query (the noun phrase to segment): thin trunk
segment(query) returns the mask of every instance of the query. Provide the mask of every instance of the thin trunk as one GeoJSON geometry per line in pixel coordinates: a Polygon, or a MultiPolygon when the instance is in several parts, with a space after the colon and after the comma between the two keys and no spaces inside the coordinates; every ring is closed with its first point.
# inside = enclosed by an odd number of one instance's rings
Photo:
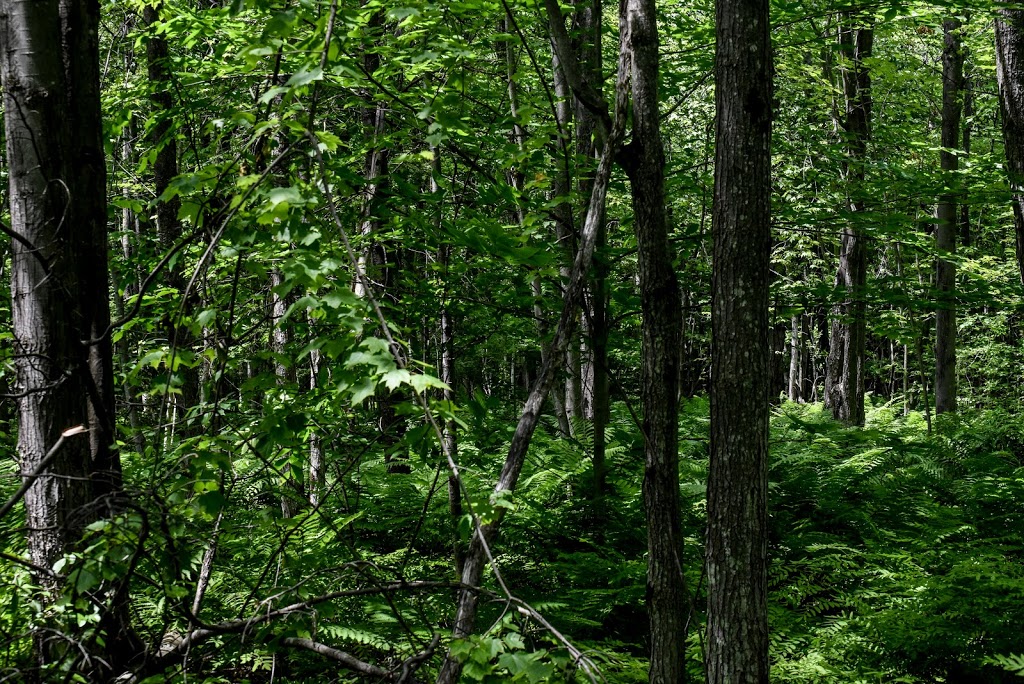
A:
{"type": "Polygon", "coordinates": [[[707,542],[708,615],[706,661],[708,684],[767,684],[768,678],[767,569],[767,470],[770,367],[768,310],[770,273],[771,139],[773,90],[768,0],[716,0],[716,140],[712,325],[711,451],[707,498],[708,535],[707,542]]]}
{"type": "Polygon", "coordinates": [[[214,562],[218,546],[223,516],[222,510],[215,520],[209,544],[204,552],[191,609],[192,615],[198,617],[200,613],[205,594],[209,586],[214,562]]]}
{"type": "MultiPolygon", "coordinates": [[[[556,52],[553,56],[554,87],[556,102],[556,118],[561,134],[556,142],[559,154],[558,167],[552,189],[554,197],[565,197],[569,194],[570,180],[568,161],[570,142],[568,138],[572,124],[572,92],[556,52]]],[[[567,347],[565,358],[564,408],[571,430],[575,430],[575,422],[584,416],[584,390],[583,371],[584,365],[579,342],[574,342],[567,347]]],[[[572,263],[577,246],[577,237],[574,225],[571,203],[563,201],[554,207],[556,240],[565,252],[565,260],[560,270],[563,283],[568,280],[571,271],[566,264],[572,263]]],[[[585,334],[589,328],[585,314],[582,318],[582,327],[585,334]]]]}
{"type": "Polygon", "coordinates": [[[865,62],[871,55],[874,36],[870,21],[848,12],[840,29],[840,46],[843,52],[844,64],[842,71],[843,90],[846,104],[845,130],[847,151],[846,173],[848,190],[848,207],[854,216],[842,232],[840,260],[836,283],[846,299],[834,307],[825,383],[825,403],[836,419],[850,425],[864,425],[864,368],[866,325],[865,291],[866,287],[867,251],[866,241],[858,214],[866,211],[863,192],[867,146],[870,135],[872,101],[869,70],[865,62]]]}
{"type": "Polygon", "coordinates": [[[800,320],[800,315],[792,315],[791,320],[790,353],[790,360],[788,384],[788,396],[790,401],[795,402],[800,401],[801,397],[800,391],[801,383],[800,373],[801,363],[800,320]]]}
{"type": "MultiPolygon", "coordinates": [[[[149,142],[156,150],[152,168],[154,188],[156,229],[160,248],[165,251],[172,249],[182,237],[182,226],[179,219],[180,199],[176,196],[164,201],[162,196],[178,173],[178,163],[172,79],[169,60],[169,46],[163,34],[154,30],[160,19],[162,3],[155,5],[146,4],[143,8],[143,19],[151,34],[147,43],[147,68],[149,80],[154,89],[151,99],[154,107],[154,124],[150,130],[149,142]]],[[[191,358],[186,358],[187,364],[180,365],[176,371],[181,383],[181,394],[167,395],[172,409],[179,419],[199,402],[199,380],[197,370],[191,366],[191,358]]],[[[181,325],[180,314],[187,314],[197,306],[181,304],[180,311],[168,312],[163,323],[169,345],[175,356],[190,355],[194,341],[186,326],[181,325]]],[[[186,288],[181,259],[176,259],[166,270],[164,282],[183,296],[186,288]]],[[[188,435],[191,430],[185,429],[182,434],[188,435]]]]}
{"type": "Polygon", "coordinates": [[[957,411],[956,382],[956,320],[955,289],[956,263],[944,258],[944,254],[956,254],[957,208],[955,194],[949,187],[955,184],[955,173],[958,169],[958,157],[955,151],[961,140],[961,96],[963,73],[963,59],[960,36],[960,20],[948,17],[943,23],[945,47],[942,58],[943,65],[942,148],[940,156],[946,191],[940,196],[936,211],[936,246],[939,253],[936,268],[937,306],[936,310],[935,371],[935,409],[937,415],[957,411]]]}
{"type": "MultiPolygon", "coordinates": [[[[588,410],[585,417],[592,420],[593,440],[594,499],[599,500],[604,494],[606,475],[606,433],[610,408],[610,393],[608,347],[609,343],[609,304],[608,280],[610,269],[605,252],[607,241],[607,222],[601,217],[597,238],[593,276],[586,301],[589,356],[587,386],[591,394],[583,398],[588,410]]],[[[575,31],[574,52],[578,56],[582,77],[594,85],[597,93],[601,94],[602,61],[601,56],[602,16],[601,0],[582,0],[576,4],[574,20],[575,31]]],[[[576,151],[580,159],[596,160],[600,154],[597,138],[599,125],[596,117],[575,97],[576,151]]],[[[592,169],[588,166],[578,172],[578,188],[581,197],[589,197],[592,183],[592,169]]],[[[586,221],[585,210],[580,221],[586,221]]]]}
{"type": "MultiPolygon", "coordinates": [[[[121,224],[121,244],[124,263],[134,265],[130,282],[125,283],[124,297],[115,297],[116,314],[118,319],[124,316],[124,301],[138,293],[141,276],[133,258],[132,241],[131,237],[138,235],[138,218],[130,208],[126,207],[122,209],[121,224]]],[[[122,387],[122,394],[131,431],[133,447],[138,455],[145,451],[145,438],[141,429],[138,408],[129,382],[123,382],[122,387]]],[[[132,125],[129,123],[128,130],[123,134],[121,143],[122,161],[126,169],[134,166],[134,150],[131,143],[132,125]]],[[[130,349],[131,337],[125,333],[118,341],[116,349],[119,363],[122,369],[128,369],[130,361],[130,349]]],[[[127,185],[123,194],[127,199],[129,195],[127,185]]]]}
{"type": "Polygon", "coordinates": [[[916,341],[916,349],[920,384],[921,382],[921,393],[928,435],[932,434],[932,424],[928,393],[927,376],[925,365],[924,353],[925,341],[929,328],[927,320],[922,323],[921,332],[916,341]]]}
{"type": "MultiPolygon", "coordinates": [[[[320,504],[325,481],[325,467],[323,443],[323,439],[320,433],[314,427],[309,436],[309,467],[308,498],[311,506],[316,507],[320,504]]],[[[309,386],[311,392],[315,392],[319,384],[319,377],[321,370],[321,355],[319,350],[313,349],[310,354],[310,377],[309,386]]]]}
{"type": "MultiPolygon", "coordinates": [[[[974,102],[973,87],[973,77],[965,75],[963,82],[963,117],[964,121],[962,137],[962,153],[965,158],[969,160],[971,152],[971,141],[973,130],[974,102]]],[[[963,202],[960,206],[959,233],[960,241],[963,247],[969,247],[971,243],[970,206],[968,202],[963,202]]],[[[967,69],[966,62],[966,48],[962,48],[964,52],[965,69],[967,69]]]]}
{"type": "MultiPolygon", "coordinates": [[[[284,281],[282,273],[276,268],[271,271],[270,281],[271,291],[271,349],[274,355],[274,369],[278,387],[285,391],[294,391],[296,383],[296,375],[294,367],[288,360],[291,353],[291,328],[282,321],[289,307],[288,298],[279,293],[284,281]]],[[[298,512],[301,501],[305,500],[301,471],[297,472],[286,462],[281,471],[284,480],[280,503],[282,515],[286,518],[294,517],[298,512]]]]}
{"type": "MultiPolygon", "coordinates": [[[[444,392],[445,401],[451,403],[454,399],[452,388],[455,382],[454,327],[450,304],[446,298],[446,303],[441,312],[441,379],[446,385],[444,392]]],[[[462,576],[464,561],[464,549],[459,539],[458,526],[464,514],[462,502],[462,494],[458,478],[450,473],[447,484],[450,516],[452,525],[452,556],[454,568],[457,578],[462,576]]],[[[457,426],[454,420],[447,420],[444,425],[444,435],[445,451],[454,461],[458,462],[457,426]]],[[[447,273],[451,250],[450,245],[443,245],[440,251],[439,259],[443,273],[447,273]]]]}
{"type": "Polygon", "coordinates": [[[1024,9],[1002,9],[995,24],[996,63],[1002,114],[1001,118],[1008,177],[1013,196],[1016,256],[1020,278],[1024,284],[1024,9]]]}

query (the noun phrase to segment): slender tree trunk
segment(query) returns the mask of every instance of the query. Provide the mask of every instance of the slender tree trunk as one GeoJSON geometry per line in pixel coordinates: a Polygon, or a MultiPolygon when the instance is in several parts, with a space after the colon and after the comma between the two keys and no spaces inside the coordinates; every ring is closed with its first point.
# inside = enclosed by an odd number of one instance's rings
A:
{"type": "MultiPolygon", "coordinates": [[[[553,56],[554,89],[556,100],[556,118],[561,134],[556,142],[559,154],[558,170],[554,175],[555,180],[551,192],[557,197],[566,197],[569,192],[571,177],[568,161],[571,147],[570,135],[573,113],[573,96],[556,51],[553,56]]],[[[575,341],[568,346],[565,357],[564,411],[571,433],[575,428],[574,420],[579,421],[584,415],[584,364],[579,341],[575,341]]],[[[575,255],[578,239],[573,221],[572,206],[568,201],[562,201],[554,208],[556,240],[565,253],[565,259],[560,270],[563,283],[570,277],[570,267],[564,264],[571,264],[575,255]]],[[[581,317],[583,331],[588,332],[587,316],[583,313],[581,317]]]]}
{"type": "MultiPolygon", "coordinates": [[[[288,360],[291,353],[291,329],[283,320],[291,303],[279,291],[284,282],[282,273],[276,267],[270,273],[271,347],[274,354],[274,370],[278,386],[284,392],[294,391],[297,381],[295,368],[288,360]]],[[[297,471],[289,464],[284,464],[281,474],[284,478],[283,489],[280,501],[282,517],[289,518],[296,516],[302,501],[306,498],[302,481],[302,470],[297,471]]]]}
{"type": "MultiPolygon", "coordinates": [[[[964,158],[969,160],[971,152],[971,145],[973,129],[974,103],[973,86],[973,77],[965,73],[963,81],[963,116],[964,122],[962,136],[962,150],[964,158]]],[[[971,243],[970,204],[965,201],[960,204],[959,235],[962,247],[969,247],[971,243]]],[[[962,46],[965,72],[968,71],[967,53],[966,48],[962,46]]]]}
{"type": "MultiPolygon", "coordinates": [[[[599,222],[592,282],[588,285],[587,310],[587,328],[589,351],[588,376],[585,384],[591,395],[583,398],[588,409],[585,417],[593,421],[593,446],[594,496],[597,501],[604,495],[607,468],[606,461],[606,430],[609,418],[610,404],[609,362],[608,354],[609,338],[609,304],[608,280],[610,269],[605,253],[607,242],[607,223],[602,215],[599,222]]],[[[596,93],[601,94],[602,65],[601,54],[602,19],[601,0],[582,0],[576,4],[574,23],[576,29],[574,50],[578,57],[583,78],[595,85],[596,93]]],[[[599,124],[595,116],[575,97],[576,149],[579,159],[596,160],[600,154],[597,131],[599,124]]],[[[592,169],[588,167],[579,172],[578,188],[581,196],[587,199],[590,195],[593,177],[592,169]]],[[[586,221],[585,206],[581,221],[586,221]]]]}
{"type": "Polygon", "coordinates": [[[680,530],[678,452],[678,390],[681,314],[679,290],[670,252],[665,209],[663,145],[660,132],[657,88],[659,57],[659,41],[654,0],[627,0],[628,48],[632,57],[633,137],[621,156],[630,182],[637,243],[643,337],[641,383],[645,445],[645,473],[643,487],[648,533],[647,605],[651,634],[649,682],[680,682],[684,677],[686,587],[682,569],[682,539],[680,530]]]}
{"type": "MultiPolygon", "coordinates": [[[[449,297],[446,297],[445,304],[441,312],[441,375],[440,379],[447,385],[444,391],[444,400],[451,403],[454,399],[454,393],[452,389],[455,383],[454,328],[453,317],[449,297]]],[[[458,477],[450,473],[447,484],[450,516],[452,524],[452,557],[456,576],[461,578],[464,562],[464,550],[459,540],[458,526],[463,516],[462,494],[458,477]]],[[[447,420],[444,425],[445,452],[457,463],[458,453],[457,425],[454,420],[447,420]]],[[[443,245],[440,251],[440,259],[442,271],[447,274],[451,249],[450,245],[443,245]]]]}
{"type": "Polygon", "coordinates": [[[999,11],[995,26],[996,61],[1002,116],[1002,128],[1009,181],[1013,196],[1016,256],[1021,280],[1024,284],[1024,9],[1004,9],[999,11]]]}
{"type": "MultiPolygon", "coordinates": [[[[309,436],[309,466],[308,499],[311,506],[315,507],[320,504],[325,481],[325,465],[323,443],[323,439],[320,433],[314,429],[309,436]]],[[[315,349],[310,352],[310,377],[309,386],[311,392],[315,392],[318,387],[322,360],[320,351],[315,349]]]]}
{"type": "MultiPolygon", "coordinates": [[[[842,233],[840,261],[836,282],[846,299],[834,308],[825,382],[825,403],[836,419],[851,425],[864,425],[864,367],[866,327],[865,295],[867,268],[867,249],[862,227],[855,216],[842,233]]],[[[849,210],[855,215],[866,211],[862,187],[864,182],[867,145],[870,136],[871,110],[870,74],[864,60],[870,57],[873,43],[873,29],[851,13],[846,15],[840,29],[840,46],[843,52],[844,63],[842,77],[846,106],[845,131],[848,152],[847,177],[849,210]]]]}
{"type": "Polygon", "coordinates": [[[706,662],[708,684],[767,684],[768,678],[767,577],[767,471],[770,368],[768,310],[770,244],[771,136],[773,91],[768,0],[716,0],[716,141],[712,325],[711,454],[708,488],[708,541],[707,548],[708,616],[706,662]]]}
{"type": "Polygon", "coordinates": [[[801,399],[800,389],[801,377],[800,379],[801,357],[800,323],[798,314],[791,317],[790,346],[790,360],[788,382],[788,396],[790,401],[796,402],[801,399]]]}
{"type": "MultiPolygon", "coordinates": [[[[556,380],[556,363],[573,337],[586,276],[591,266],[596,242],[598,219],[603,213],[613,163],[625,125],[626,67],[629,57],[620,44],[619,73],[616,86],[616,102],[614,126],[606,139],[595,177],[587,215],[580,238],[580,246],[563,297],[563,308],[554,336],[546,351],[540,372],[522,412],[501,473],[494,487],[494,492],[514,491],[523,467],[527,450],[535,430],[543,402],[556,380]]],[[[459,594],[453,637],[457,639],[471,634],[475,626],[478,597],[473,588],[478,587],[487,563],[488,549],[498,533],[506,508],[498,507],[493,521],[474,530],[462,572],[462,584],[466,586],[459,594]]],[[[449,652],[437,680],[438,684],[455,684],[461,675],[461,662],[449,652]]],[[[620,18],[620,41],[626,30],[625,20],[620,18]]],[[[561,21],[560,14],[552,15],[549,7],[549,20],[561,21]]]]}
{"type": "MultiPolygon", "coordinates": [[[[121,488],[120,462],[115,443],[112,349],[110,334],[106,183],[101,121],[98,37],[99,5],[77,0],[29,2],[0,1],[0,74],[2,78],[11,210],[12,255],[11,278],[14,343],[19,399],[18,459],[22,474],[42,471],[25,494],[29,553],[34,563],[46,568],[75,547],[88,523],[117,511],[121,488]],[[75,427],[82,425],[89,436],[76,435],[75,427]]],[[[96,589],[92,596],[104,602],[99,628],[106,634],[101,656],[114,669],[132,655],[136,645],[128,623],[126,582],[96,589]]],[[[60,587],[59,578],[41,572],[35,578],[50,600],[60,587]]],[[[60,656],[39,633],[36,642],[39,656],[44,663],[60,656]]],[[[84,671],[100,667],[98,659],[84,664],[77,650],[71,668],[84,671]]],[[[82,648],[95,648],[95,638],[82,640],[82,648]]]]}
{"type": "MultiPolygon", "coordinates": [[[[150,130],[149,142],[157,150],[152,166],[156,209],[155,213],[158,243],[164,251],[171,250],[182,237],[182,227],[179,219],[180,199],[176,196],[165,201],[160,198],[178,173],[178,159],[173,107],[174,103],[172,76],[169,60],[169,48],[164,35],[153,30],[160,19],[162,4],[143,6],[143,19],[151,34],[147,43],[147,69],[150,82],[155,89],[151,97],[154,108],[155,123],[150,130]]],[[[181,394],[170,394],[169,400],[178,419],[199,402],[199,374],[191,365],[192,361],[189,357],[177,370],[181,383],[181,394]]],[[[164,324],[168,343],[176,356],[191,355],[191,348],[194,341],[179,317],[179,310],[166,313],[164,324]]],[[[164,282],[184,297],[186,286],[181,260],[177,259],[167,269],[164,282]]],[[[186,314],[197,307],[193,304],[182,306],[182,312],[186,314]]],[[[188,435],[191,430],[185,429],[182,434],[188,435]]],[[[197,297],[193,292],[191,297],[194,301],[197,297]]]]}
{"type": "Polygon", "coordinates": [[[944,258],[944,254],[954,254],[956,250],[957,218],[957,206],[955,196],[949,187],[957,183],[955,173],[958,169],[958,157],[954,151],[961,141],[961,97],[963,74],[963,59],[960,36],[960,20],[948,17],[943,23],[945,49],[942,58],[943,66],[942,147],[940,157],[946,191],[940,196],[936,211],[936,246],[939,252],[936,266],[937,306],[936,310],[935,371],[935,409],[937,414],[957,411],[956,372],[956,339],[957,335],[955,295],[956,266],[954,262],[944,258]]]}

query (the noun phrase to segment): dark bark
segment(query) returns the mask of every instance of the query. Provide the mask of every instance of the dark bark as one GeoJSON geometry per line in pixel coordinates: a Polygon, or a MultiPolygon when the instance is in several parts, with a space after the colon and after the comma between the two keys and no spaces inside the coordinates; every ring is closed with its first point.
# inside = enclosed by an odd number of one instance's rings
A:
{"type": "MultiPolygon", "coordinates": [[[[867,269],[867,251],[866,240],[860,221],[855,217],[844,229],[841,236],[840,262],[836,278],[837,288],[843,292],[844,301],[834,306],[825,381],[825,403],[836,419],[851,425],[864,425],[864,367],[866,324],[865,292],[867,269]]],[[[871,110],[870,74],[864,60],[870,57],[873,43],[873,29],[853,14],[846,14],[840,27],[840,44],[843,58],[842,81],[846,106],[845,129],[847,152],[846,172],[849,210],[855,215],[866,211],[862,187],[864,182],[867,145],[870,136],[871,110]]]]}
{"type": "Polygon", "coordinates": [[[768,308],[769,281],[772,95],[772,65],[768,0],[718,0],[716,4],[716,141],[712,325],[711,454],[707,501],[708,521],[707,553],[708,617],[706,653],[707,681],[711,684],[767,683],[768,677],[767,582],[767,460],[770,374],[768,308]]]}
{"type": "MultiPolygon", "coordinates": [[[[90,436],[67,439],[48,468],[26,491],[29,554],[37,566],[48,567],[75,547],[88,523],[115,512],[121,491],[121,471],[115,443],[112,356],[109,333],[109,275],[107,259],[106,170],[103,151],[99,85],[98,4],[75,0],[26,3],[7,0],[0,2],[0,73],[3,84],[11,211],[13,324],[19,403],[18,459],[22,473],[32,473],[65,431],[83,424],[90,436]]],[[[107,601],[100,626],[107,634],[103,657],[114,665],[132,654],[135,644],[128,628],[126,587],[120,584],[96,592],[107,601]]],[[[50,598],[60,587],[58,579],[42,575],[35,577],[50,598]]],[[[59,656],[39,639],[39,655],[45,662],[59,656]]],[[[87,640],[82,646],[93,649],[96,642],[87,640]]]]}
{"type": "Polygon", "coordinates": [[[633,138],[621,157],[630,182],[634,223],[637,239],[643,339],[641,381],[645,451],[644,499],[648,530],[647,606],[650,624],[650,682],[680,682],[684,677],[686,588],[682,568],[678,473],[678,402],[679,352],[682,322],[679,290],[668,241],[664,185],[664,154],[659,122],[658,89],[659,42],[654,0],[627,0],[627,48],[632,56],[633,138]]]}
{"type": "MultiPolygon", "coordinates": [[[[608,288],[609,266],[605,253],[607,242],[607,222],[601,217],[598,229],[592,282],[588,285],[585,320],[589,350],[584,396],[585,416],[593,422],[593,445],[594,497],[599,500],[604,494],[606,475],[606,430],[609,419],[610,389],[608,360],[609,328],[608,323],[610,302],[608,288]]],[[[601,0],[582,0],[576,4],[574,24],[575,28],[574,52],[578,57],[582,74],[587,81],[594,84],[599,95],[602,71],[601,48],[602,19],[601,12],[601,0]]],[[[576,99],[576,151],[580,160],[596,160],[600,153],[598,134],[601,124],[597,117],[576,99]]],[[[589,197],[592,183],[592,169],[588,165],[579,172],[578,188],[581,197],[589,197]]],[[[582,220],[587,220],[584,210],[582,220]]]]}
{"type": "Polygon", "coordinates": [[[1008,177],[1013,196],[1016,256],[1021,280],[1024,284],[1024,9],[1002,9],[995,24],[996,63],[1002,114],[1001,118],[1008,177]]]}
{"type": "Polygon", "coordinates": [[[957,411],[956,380],[956,340],[957,334],[955,292],[956,265],[942,255],[956,252],[957,216],[956,198],[951,186],[956,184],[955,173],[959,168],[956,152],[961,140],[961,129],[963,62],[960,35],[960,20],[948,17],[943,23],[944,28],[942,119],[941,129],[942,147],[940,158],[944,189],[936,208],[936,246],[939,252],[936,265],[936,283],[937,293],[935,354],[936,358],[935,377],[935,414],[957,411]]]}
{"type": "MultiPolygon", "coordinates": [[[[163,35],[153,30],[160,19],[161,5],[146,4],[143,8],[143,20],[152,33],[147,41],[147,70],[149,79],[154,89],[151,99],[154,109],[154,123],[149,132],[149,143],[157,150],[152,166],[157,236],[160,249],[170,251],[182,238],[182,226],[179,218],[180,200],[177,196],[164,200],[162,196],[178,173],[178,163],[172,75],[169,46],[163,35]]],[[[190,352],[195,340],[181,320],[181,314],[196,309],[195,293],[191,293],[191,305],[180,305],[179,309],[165,314],[163,325],[169,344],[176,355],[190,352]]],[[[182,420],[185,413],[199,402],[199,382],[197,369],[190,367],[191,358],[189,364],[180,366],[177,371],[181,384],[181,394],[168,395],[174,404],[176,422],[182,420]]],[[[181,260],[177,259],[164,271],[164,282],[184,297],[187,283],[185,279],[181,260]]]]}
{"type": "MultiPolygon", "coordinates": [[[[971,153],[971,144],[972,138],[974,109],[973,78],[969,75],[965,74],[963,82],[963,116],[964,122],[962,136],[962,151],[965,158],[969,158],[971,153]]],[[[968,248],[971,244],[970,204],[964,201],[960,206],[959,235],[961,244],[968,248]]],[[[968,68],[966,48],[962,47],[964,54],[965,72],[968,68]]]]}

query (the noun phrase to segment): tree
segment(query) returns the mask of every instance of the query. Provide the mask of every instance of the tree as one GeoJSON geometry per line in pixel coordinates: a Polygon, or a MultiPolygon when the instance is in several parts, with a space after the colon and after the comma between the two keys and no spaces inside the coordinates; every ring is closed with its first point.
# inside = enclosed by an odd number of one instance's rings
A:
{"type": "Polygon", "coordinates": [[[654,0],[629,0],[626,4],[626,45],[630,53],[634,132],[621,157],[630,182],[637,245],[642,318],[642,366],[641,377],[645,463],[643,486],[648,539],[647,604],[651,631],[649,682],[656,683],[680,682],[684,677],[686,587],[681,565],[682,545],[679,514],[678,407],[681,316],[679,290],[670,252],[665,211],[664,170],[665,162],[659,122],[658,93],[659,41],[654,0]]]}
{"type": "Polygon", "coordinates": [[[864,187],[867,146],[870,134],[872,105],[870,73],[865,62],[871,55],[874,38],[873,28],[854,12],[846,12],[839,29],[839,41],[843,63],[841,77],[845,103],[845,120],[843,125],[848,157],[846,166],[847,204],[852,217],[842,232],[840,262],[835,281],[846,300],[834,307],[825,382],[825,403],[836,419],[851,425],[864,425],[864,367],[866,324],[866,306],[867,248],[865,234],[857,216],[866,212],[864,187]]]}
{"type": "Polygon", "coordinates": [[[955,149],[959,148],[962,139],[961,124],[963,77],[963,54],[960,37],[960,20],[948,17],[943,23],[944,45],[942,63],[941,168],[945,188],[936,207],[936,247],[940,251],[936,266],[936,279],[938,306],[936,310],[935,371],[935,414],[957,411],[956,378],[956,345],[957,331],[955,294],[956,266],[946,255],[955,253],[958,228],[956,199],[948,189],[960,164],[955,149]]]}
{"type": "Polygon", "coordinates": [[[1013,205],[1015,244],[1018,269],[1022,283],[1024,283],[1024,9],[1000,9],[995,25],[996,59],[997,74],[1002,115],[1002,131],[1010,185],[1014,194],[1013,205]]]}
{"type": "Polygon", "coordinates": [[[768,681],[767,564],[767,516],[768,396],[770,379],[768,325],[771,184],[772,64],[768,2],[761,0],[718,0],[716,7],[716,135],[712,315],[711,450],[707,497],[708,534],[707,549],[708,613],[706,662],[708,682],[714,684],[763,683],[768,681]]]}
{"type": "MultiPolygon", "coordinates": [[[[51,571],[57,561],[77,547],[87,525],[120,510],[121,470],[115,444],[112,357],[108,292],[106,174],[102,140],[99,81],[99,5],[91,2],[49,0],[38,3],[0,2],[0,39],[5,47],[0,57],[10,185],[12,256],[11,280],[19,413],[18,455],[21,474],[30,485],[25,495],[29,551],[36,577],[51,602],[63,588],[61,575],[51,571]]],[[[122,580],[96,589],[91,595],[105,599],[100,604],[100,628],[106,633],[104,649],[96,633],[78,652],[37,632],[37,651],[43,666],[69,657],[75,669],[90,670],[103,661],[115,667],[133,654],[134,646],[127,619],[127,583],[122,580]],[[88,648],[103,650],[103,659],[91,660],[88,648]]]]}

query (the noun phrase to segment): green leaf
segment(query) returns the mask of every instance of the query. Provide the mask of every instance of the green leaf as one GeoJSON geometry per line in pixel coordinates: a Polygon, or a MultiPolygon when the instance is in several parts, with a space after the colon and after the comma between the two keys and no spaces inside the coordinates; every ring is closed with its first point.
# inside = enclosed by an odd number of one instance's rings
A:
{"type": "Polygon", "coordinates": [[[314,81],[322,80],[323,76],[323,70],[318,66],[311,69],[304,69],[297,72],[289,78],[285,85],[290,88],[298,87],[306,85],[314,81]]]}

